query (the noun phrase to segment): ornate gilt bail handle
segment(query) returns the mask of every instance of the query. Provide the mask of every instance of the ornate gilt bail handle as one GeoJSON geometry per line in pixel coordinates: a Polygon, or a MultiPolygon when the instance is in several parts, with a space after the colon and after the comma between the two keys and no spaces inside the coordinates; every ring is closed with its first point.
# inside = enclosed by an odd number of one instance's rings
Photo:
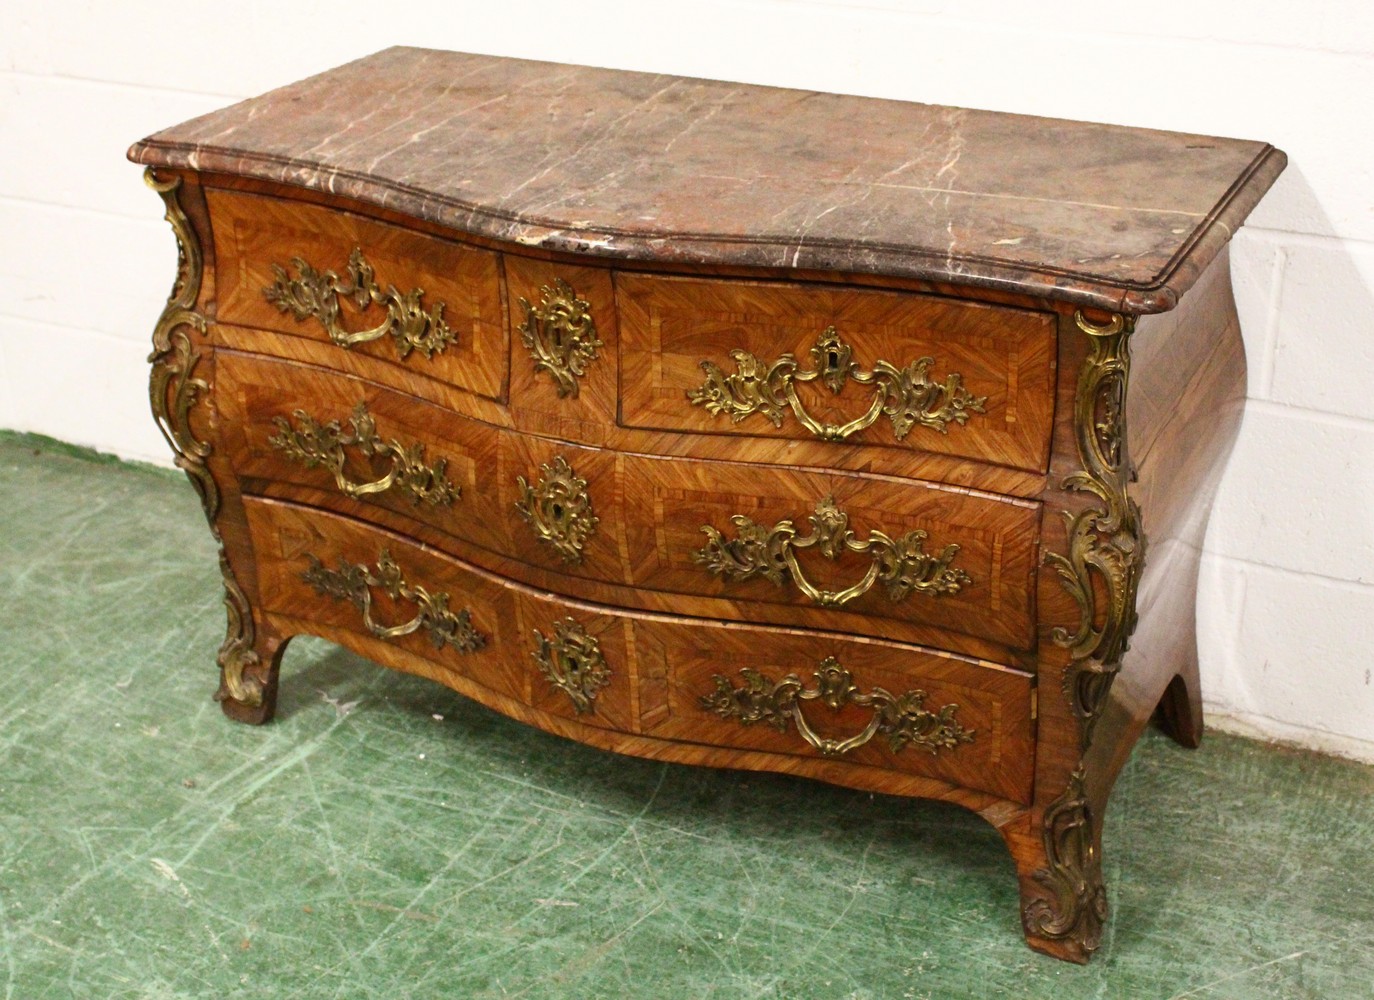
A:
{"type": "Polygon", "coordinates": [[[349,602],[361,612],[364,624],[369,633],[380,638],[391,639],[423,630],[437,650],[449,645],[461,652],[473,652],[485,646],[487,638],[473,627],[469,610],[454,612],[448,608],[449,596],[446,592],[431,594],[423,587],[409,583],[387,549],[382,549],[374,572],[362,564],[352,564],[341,559],[336,569],[328,569],[315,555],[309,555],[309,568],[302,573],[302,579],[322,595],[349,602]],[[411,621],[389,627],[376,622],[371,616],[373,587],[379,588],[391,599],[415,603],[420,608],[411,621]]]}
{"type": "Polygon", "coordinates": [[[806,688],[796,674],[790,673],[777,682],[753,668],[741,668],[739,673],[744,683],[738,689],[724,675],[714,675],[715,690],[700,697],[700,706],[724,719],[736,719],[745,727],[761,721],[784,733],[793,724],[804,741],[826,757],[838,757],[864,745],[878,735],[884,735],[894,755],[912,744],[934,754],[974,741],[975,731],[966,730],[954,717],[960,706],[950,703],[934,713],[922,707],[927,693],[914,689],[897,697],[879,686],[864,694],[854,685],[851,673],[840,665],[835,657],[827,657],[815,672],[816,688],[806,688]],[[836,713],[849,704],[872,708],[873,716],[861,732],[843,739],[828,739],[817,734],[801,712],[801,701],[820,700],[836,713]]]}
{"type": "Polygon", "coordinates": [[[450,506],[462,493],[446,477],[446,459],[440,458],[430,465],[424,463],[424,446],[420,444],[405,446],[394,440],[386,442],[377,434],[375,423],[364,402],[359,402],[349,419],[350,429],[344,432],[338,420],[321,423],[302,410],[293,411],[298,427],[281,417],[273,418],[279,433],[267,439],[271,445],[308,469],[322,467],[330,471],[339,490],[351,498],[380,493],[395,488],[409,495],[414,504],[424,503],[430,506],[450,506]],[[366,482],[354,482],[344,473],[347,447],[356,447],[366,458],[389,458],[392,469],[382,478],[366,482]]]}
{"type": "Polygon", "coordinates": [[[546,371],[553,380],[560,398],[579,395],[578,379],[584,377],[589,364],[599,357],[598,350],[604,346],[598,334],[588,301],[580,298],[568,282],[558,277],[552,287],[541,286],[541,302],[536,306],[523,297],[518,300],[526,315],[520,330],[522,342],[534,362],[535,372],[546,371]]]}
{"type": "Polygon", "coordinates": [[[803,594],[825,608],[844,605],[867,593],[877,582],[883,584],[888,601],[898,602],[914,591],[933,596],[955,594],[972,582],[967,572],[950,567],[961,547],[947,544],[937,555],[923,551],[927,532],[913,529],[896,540],[881,531],[872,531],[867,539],[858,540],[848,526],[848,515],[837,507],[832,496],[819,501],[810,517],[811,533],[802,538],[790,518],[766,529],[741,514],[731,518],[737,530],[736,538],[728,539],[712,526],[701,526],[709,541],[692,558],[710,573],[731,581],[763,577],[781,588],[790,580],[803,594]],[[870,555],[870,566],[861,581],[839,591],[829,591],[816,587],[805,578],[795,552],[816,546],[827,559],[837,560],[845,551],[870,555]]]}
{"type": "Polygon", "coordinates": [[[263,290],[267,300],[283,313],[290,312],[297,321],[313,318],[320,321],[332,342],[346,348],[392,335],[399,356],[403,359],[416,349],[428,359],[456,341],[456,335],[443,320],[444,302],[438,302],[426,312],[422,302],[424,291],[419,286],[403,293],[393,285],[382,288],[358,246],[350,254],[345,277],[328,270],[321,272],[298,256],[290,261],[298,274],[293,278],[278,264],[271,265],[275,281],[263,290]],[[341,301],[350,298],[360,311],[373,304],[385,307],[387,318],[376,327],[355,331],[346,330],[341,320],[341,301]]]}
{"type": "Polygon", "coordinates": [[[810,350],[813,368],[803,369],[794,355],[788,353],[769,363],[740,348],[731,352],[737,371],[728,375],[710,359],[699,362],[707,377],[701,386],[686,393],[692,404],[703,406],[714,415],[725,414],[736,424],[759,412],[780,428],[789,407],[803,426],[824,441],[842,440],[873,425],[883,415],[891,421],[895,437],[901,441],[916,424],[947,434],[949,423],[965,424],[971,412],[983,413],[986,397],[974,396],[963,386],[961,374],[951,373],[942,381],[933,380],[930,374],[935,359],[925,356],[901,368],[881,359],[867,372],[851,359],[853,351],[832,325],[822,332],[810,350]],[[866,413],[843,424],[824,423],[809,415],[796,391],[796,383],[808,382],[819,379],[837,396],[849,380],[874,387],[872,403],[866,413]]]}

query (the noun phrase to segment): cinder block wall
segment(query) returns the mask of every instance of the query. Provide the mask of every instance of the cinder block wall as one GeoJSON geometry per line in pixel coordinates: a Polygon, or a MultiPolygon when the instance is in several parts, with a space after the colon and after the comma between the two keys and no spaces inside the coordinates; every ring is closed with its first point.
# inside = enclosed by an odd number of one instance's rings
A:
{"type": "Polygon", "coordinates": [[[1239,0],[1028,4],[1006,0],[513,0],[482,4],[444,2],[140,3],[115,5],[49,0],[7,10],[0,43],[0,427],[36,431],[137,459],[169,461],[147,412],[144,363],[148,335],[174,272],[173,246],[154,198],[122,155],[128,143],[150,131],[392,44],[415,44],[1268,140],[1289,152],[1291,167],[1233,244],[1235,284],[1249,348],[1251,403],[1207,543],[1200,608],[1204,680],[1212,722],[1374,760],[1374,140],[1374,5],[1362,0],[1259,5],[1239,0]]]}

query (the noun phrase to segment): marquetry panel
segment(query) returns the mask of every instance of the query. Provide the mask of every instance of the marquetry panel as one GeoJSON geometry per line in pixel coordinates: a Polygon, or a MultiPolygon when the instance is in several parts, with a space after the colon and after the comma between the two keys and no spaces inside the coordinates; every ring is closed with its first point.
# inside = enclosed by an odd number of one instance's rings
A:
{"type": "MultiPolygon", "coordinates": [[[[219,320],[330,343],[335,349],[439,379],[485,398],[506,399],[508,355],[499,259],[496,253],[345,212],[333,211],[303,202],[211,189],[206,194],[215,221],[214,244],[218,262],[219,320]],[[421,347],[403,347],[391,333],[346,347],[332,343],[324,322],[315,314],[298,318],[292,310],[279,308],[268,293],[283,280],[301,278],[298,259],[320,274],[333,271],[339,286],[350,288],[349,259],[356,247],[373,273],[371,281],[387,301],[400,301],[415,291],[424,293],[412,300],[422,315],[411,317],[418,337],[431,337],[429,358],[421,347]],[[442,346],[432,343],[439,322],[449,331],[442,346]]],[[[378,328],[389,322],[388,308],[370,300],[362,309],[351,294],[327,294],[323,297],[338,307],[335,327],[352,332],[378,328]]]]}
{"type": "MultiPolygon", "coordinates": [[[[289,483],[314,490],[341,509],[363,516],[380,508],[433,525],[440,530],[492,550],[506,549],[511,513],[495,472],[499,462],[500,432],[494,427],[459,417],[443,408],[331,370],[260,356],[220,350],[217,356],[216,403],[220,409],[223,440],[220,446],[251,491],[263,489],[260,484],[289,483]],[[448,489],[438,503],[432,499],[436,484],[425,497],[397,482],[384,489],[350,496],[331,469],[318,459],[314,461],[284,446],[293,435],[299,443],[310,430],[333,424],[339,433],[356,439],[354,420],[360,409],[372,423],[374,441],[386,446],[397,445],[448,489]]],[[[336,450],[345,459],[340,471],[346,483],[356,486],[384,481],[399,465],[393,450],[380,454],[352,441],[336,450]]]]}
{"type": "MultiPolygon", "coordinates": [[[[1040,505],[929,484],[761,466],[656,460],[629,455],[624,459],[625,479],[636,513],[626,524],[632,578],[639,586],[727,598],[744,618],[819,625],[840,613],[903,622],[918,622],[986,638],[1017,648],[1029,648],[1033,640],[1030,580],[1034,569],[1040,505]],[[949,568],[967,575],[955,592],[931,593],[915,590],[894,601],[882,582],[837,608],[828,609],[802,592],[791,573],[781,587],[763,576],[731,580],[709,573],[695,555],[709,542],[703,526],[711,526],[728,540],[741,534],[731,518],[742,515],[767,532],[785,520],[793,521],[798,539],[809,535],[818,502],[829,498],[848,519],[848,528],[860,542],[878,531],[896,540],[915,530],[927,533],[921,547],[931,555],[957,544],[949,568]]],[[[846,552],[831,560],[817,546],[794,550],[803,576],[818,589],[840,591],[865,577],[876,553],[846,552]]]]}
{"type": "MultiPolygon", "coordinates": [[[[661,696],[644,715],[646,735],[777,753],[819,757],[824,755],[801,736],[793,720],[780,727],[765,719],[746,725],[737,718],[723,718],[703,705],[702,699],[717,690],[717,675],[738,689],[745,684],[740,668],[752,669],[774,684],[792,673],[806,689],[817,689],[816,671],[829,656],[852,675],[853,686],[866,696],[876,688],[896,697],[919,691],[921,708],[935,714],[953,705],[943,729],[954,745],[934,749],[913,741],[894,752],[885,732],[878,732],[866,743],[838,756],[855,763],[929,775],[1028,803],[1033,763],[1030,676],[929,650],[861,642],[826,634],[740,629],[710,629],[657,621],[636,623],[635,636],[643,677],[662,678],[661,696]]],[[[851,703],[836,711],[817,699],[799,702],[805,720],[818,737],[839,741],[862,733],[875,715],[872,707],[851,703]]]]}
{"type": "MultiPolygon", "coordinates": [[[[770,417],[766,412],[717,413],[690,398],[706,381],[705,361],[728,377],[742,371],[732,352],[745,351],[759,362],[759,377],[784,354],[793,354],[801,371],[817,370],[811,349],[830,327],[852,353],[850,360],[866,375],[882,361],[905,373],[926,357],[925,380],[955,389],[952,395],[934,390],[920,409],[932,425],[917,423],[905,430],[887,414],[876,415],[871,425],[851,432],[845,440],[865,446],[921,450],[1033,471],[1046,468],[1052,414],[1055,344],[1053,315],[916,294],[811,285],[678,278],[619,273],[616,277],[621,339],[621,422],[626,426],[767,439],[814,440],[819,436],[786,403],[770,417]]],[[[842,426],[869,411],[877,387],[852,378],[837,393],[819,378],[793,381],[800,407],[820,425],[842,426]]],[[[741,441],[741,456],[760,461],[786,461],[786,451],[755,441],[741,441]]]]}

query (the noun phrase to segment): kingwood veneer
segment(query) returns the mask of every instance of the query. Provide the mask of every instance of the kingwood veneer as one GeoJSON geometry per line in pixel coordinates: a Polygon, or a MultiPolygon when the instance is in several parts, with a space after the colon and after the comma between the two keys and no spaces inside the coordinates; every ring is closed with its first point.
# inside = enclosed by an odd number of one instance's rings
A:
{"type": "Polygon", "coordinates": [[[154,335],[151,405],[219,540],[229,622],[217,698],[233,719],[270,719],[284,641],[303,631],[328,637],[384,664],[423,675],[542,729],[622,753],[715,766],[784,771],[863,789],[949,800],[979,812],[1003,834],[1019,869],[1026,937],[1035,949],[1082,962],[1097,947],[1107,908],[1099,853],[1102,816],[1115,775],[1152,714],[1186,746],[1201,738],[1194,609],[1199,550],[1214,489],[1241,415],[1246,371],[1224,252],[1226,241],[1285,165],[1267,144],[438,52],[397,48],[147,138],[130,151],[164,201],[181,253],[178,280],[154,335]]]}

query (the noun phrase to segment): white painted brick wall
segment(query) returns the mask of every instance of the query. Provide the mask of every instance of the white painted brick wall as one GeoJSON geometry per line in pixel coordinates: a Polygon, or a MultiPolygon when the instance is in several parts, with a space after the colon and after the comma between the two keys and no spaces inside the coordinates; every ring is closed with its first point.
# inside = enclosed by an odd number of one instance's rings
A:
{"type": "Polygon", "coordinates": [[[1021,0],[510,0],[498,3],[324,1],[98,4],[85,0],[50,0],[5,12],[0,42],[0,426],[41,432],[134,458],[169,461],[147,412],[144,381],[148,334],[168,288],[175,255],[156,200],[122,156],[126,145],[150,131],[392,44],[417,44],[1268,140],[1289,152],[1290,168],[1232,245],[1235,284],[1251,365],[1249,411],[1209,535],[1199,607],[1205,691],[1213,722],[1374,759],[1374,138],[1374,5],[1366,0],[1314,0],[1303,5],[1257,0],[1025,3],[1021,0]]]}

